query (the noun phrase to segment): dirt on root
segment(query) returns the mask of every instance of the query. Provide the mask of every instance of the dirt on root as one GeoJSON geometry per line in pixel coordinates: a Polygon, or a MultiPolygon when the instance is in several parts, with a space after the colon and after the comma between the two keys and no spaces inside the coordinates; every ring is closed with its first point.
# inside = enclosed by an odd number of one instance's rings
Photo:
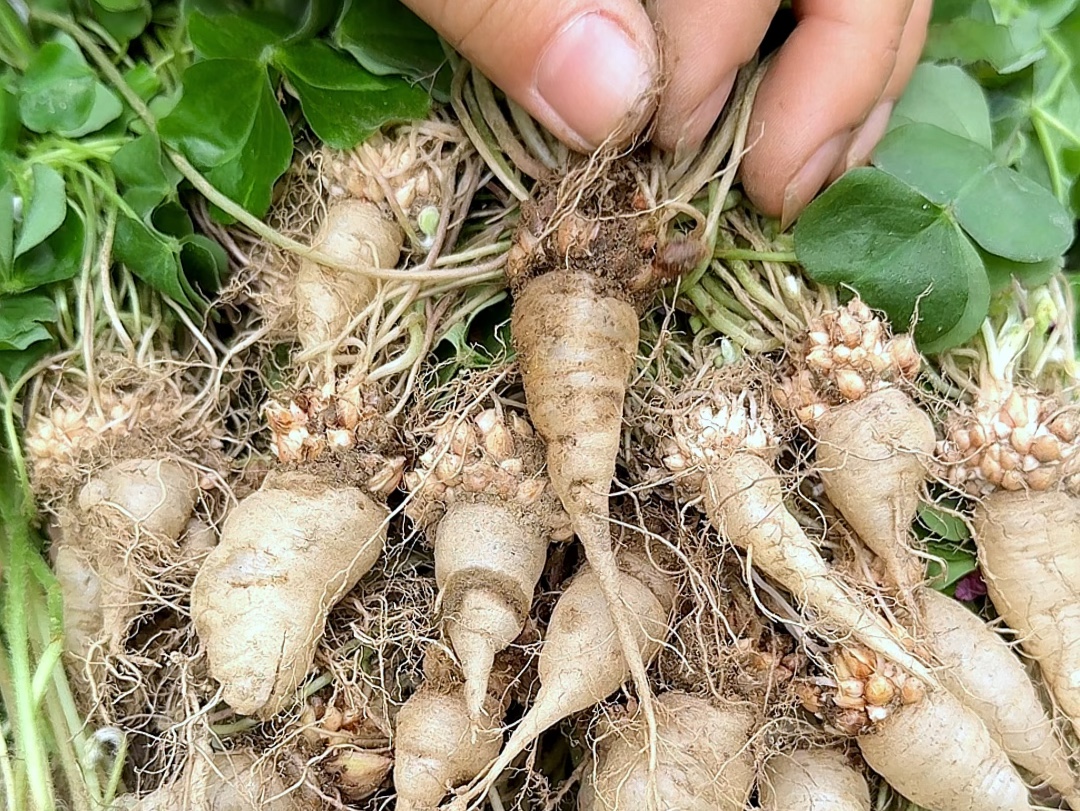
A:
{"type": "Polygon", "coordinates": [[[658,237],[641,188],[644,181],[644,166],[631,156],[604,163],[586,162],[572,169],[559,181],[539,184],[533,198],[522,203],[521,218],[508,259],[507,274],[513,293],[518,294],[535,277],[554,271],[568,271],[588,274],[597,280],[596,292],[626,301],[640,310],[664,280],[665,270],[656,265],[658,237]]]}

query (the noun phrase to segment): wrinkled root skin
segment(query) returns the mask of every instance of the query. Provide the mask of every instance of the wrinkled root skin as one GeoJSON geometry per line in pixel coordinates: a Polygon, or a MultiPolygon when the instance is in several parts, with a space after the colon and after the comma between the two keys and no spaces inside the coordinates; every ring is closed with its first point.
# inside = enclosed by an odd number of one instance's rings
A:
{"type": "MultiPolygon", "coordinates": [[[[747,706],[714,706],[707,699],[673,691],[658,697],[658,762],[656,780],[662,809],[679,809],[683,811],[743,811],[754,784],[754,754],[750,739],[756,719],[747,706]]],[[[596,766],[586,771],[578,798],[578,811],[616,811],[648,808],[650,799],[648,772],[646,730],[640,717],[603,731],[596,766]]]]}
{"type": "Polygon", "coordinates": [[[980,563],[991,601],[1006,623],[1017,632],[1023,649],[1040,665],[1050,691],[1080,735],[1080,499],[1059,491],[1037,493],[999,491],[985,497],[975,508],[974,523],[980,563]]]}
{"type": "Polygon", "coordinates": [[[725,462],[717,462],[710,470],[703,487],[706,513],[714,527],[734,544],[748,552],[751,563],[785,587],[796,599],[819,613],[824,621],[841,634],[847,634],[894,662],[932,687],[938,684],[928,667],[902,645],[881,620],[844,588],[791,514],[784,507],[778,474],[769,462],[753,454],[736,452],[725,462]]]}
{"type": "Polygon", "coordinates": [[[1030,811],[1027,788],[1001,748],[995,743],[980,720],[946,690],[929,693],[918,703],[900,708],[868,734],[859,736],[857,740],[866,762],[905,798],[931,811],[1030,811]]]}
{"type": "Polygon", "coordinates": [[[913,604],[912,591],[923,579],[922,564],[910,547],[910,528],[918,509],[922,487],[928,475],[927,463],[935,449],[935,430],[929,417],[900,389],[888,388],[870,394],[864,399],[831,409],[817,424],[816,463],[826,494],[865,544],[882,560],[890,577],[911,608],[913,604]]]}
{"type": "Polygon", "coordinates": [[[332,484],[306,473],[288,473],[269,476],[261,489],[237,504],[224,523],[221,541],[205,561],[193,585],[191,607],[196,631],[208,654],[211,675],[222,685],[224,700],[240,714],[270,716],[286,707],[309,670],[331,608],[373,565],[385,545],[387,509],[358,488],[332,484]]]}
{"type": "Polygon", "coordinates": [[[852,767],[843,753],[834,749],[798,749],[773,755],[767,762],[759,785],[760,811],[871,811],[871,801],[868,785],[862,774],[852,767]]]}
{"type": "Polygon", "coordinates": [[[920,614],[926,645],[940,664],[936,672],[945,687],[983,721],[991,735],[1015,763],[1052,787],[1072,802],[1076,801],[1077,781],[1070,767],[1066,745],[1058,735],[1037,691],[1022,663],[1003,639],[965,606],[938,592],[927,589],[920,592],[920,614]]]}

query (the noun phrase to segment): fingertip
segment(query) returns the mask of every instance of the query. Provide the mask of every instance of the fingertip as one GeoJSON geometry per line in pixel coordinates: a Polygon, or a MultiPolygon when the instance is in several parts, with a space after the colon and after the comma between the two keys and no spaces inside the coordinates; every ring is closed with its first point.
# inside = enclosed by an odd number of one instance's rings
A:
{"type": "Polygon", "coordinates": [[[845,156],[841,171],[864,165],[868,162],[873,151],[886,133],[895,103],[891,100],[885,100],[878,104],[855,133],[845,156]]]}
{"type": "Polygon", "coordinates": [[[835,168],[849,148],[853,135],[849,132],[844,132],[834,136],[821,145],[803,165],[784,189],[780,205],[779,213],[782,229],[786,229],[799,215],[829,180],[835,168]]]}
{"type": "Polygon", "coordinates": [[[662,149],[669,151],[676,151],[684,149],[694,149],[702,144],[719,117],[729,98],[738,72],[732,72],[722,79],[709,94],[687,118],[683,123],[670,116],[659,118],[653,137],[654,142],[662,149]]]}
{"type": "Polygon", "coordinates": [[[652,113],[656,100],[657,64],[654,39],[643,42],[619,20],[604,13],[589,11],[567,22],[555,35],[541,53],[533,81],[537,112],[555,133],[580,148],[595,148],[606,142],[627,140],[640,131],[652,113]]]}

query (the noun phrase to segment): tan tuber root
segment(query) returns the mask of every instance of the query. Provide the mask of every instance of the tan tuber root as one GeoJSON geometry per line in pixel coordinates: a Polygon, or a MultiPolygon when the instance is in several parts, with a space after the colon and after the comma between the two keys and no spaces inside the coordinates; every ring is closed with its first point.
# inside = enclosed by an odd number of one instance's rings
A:
{"type": "Polygon", "coordinates": [[[863,775],[849,764],[848,759],[840,750],[826,748],[814,748],[778,753],[767,760],[759,786],[760,811],[868,811],[872,808],[868,785],[863,775]]]}
{"type": "MultiPolygon", "coordinates": [[[[482,796],[514,759],[543,732],[562,719],[592,706],[623,686],[631,675],[598,577],[588,563],[575,577],[556,603],[540,655],[538,667],[540,687],[532,705],[481,782],[459,801],[482,796]]],[[[675,584],[645,559],[629,552],[619,556],[620,567],[618,587],[630,615],[636,648],[643,662],[651,660],[659,650],[668,632],[669,615],[675,596],[675,584]]]]}
{"type": "Polygon", "coordinates": [[[390,268],[398,263],[403,243],[403,236],[400,226],[385,216],[375,203],[352,199],[331,202],[312,244],[313,248],[343,263],[350,265],[354,270],[324,267],[309,259],[302,259],[295,284],[295,304],[297,319],[297,334],[303,349],[331,348],[352,319],[370,302],[376,290],[376,280],[364,272],[374,268],[390,268]]]}
{"type": "Polygon", "coordinates": [[[397,716],[394,744],[395,758],[393,771],[398,811],[429,811],[436,808],[450,790],[475,778],[497,756],[502,743],[502,718],[506,707],[492,696],[485,697],[484,713],[470,714],[464,685],[454,684],[444,689],[427,682],[406,701],[397,716]]]}
{"type": "Polygon", "coordinates": [[[651,689],[638,647],[629,604],[619,592],[619,578],[609,523],[609,495],[621,439],[623,405],[639,339],[639,305],[649,300],[663,279],[653,265],[656,233],[649,233],[649,221],[633,203],[640,198],[640,168],[628,160],[604,163],[598,176],[589,162],[566,174],[557,187],[540,188],[535,199],[523,206],[522,220],[507,260],[507,274],[513,293],[512,327],[530,418],[547,445],[548,474],[582,544],[604,596],[650,729],[655,727],[651,689]]]}
{"type": "MultiPolygon", "coordinates": [[[[707,699],[680,692],[670,692],[657,697],[657,762],[656,778],[661,808],[685,811],[743,811],[754,783],[754,756],[750,741],[756,720],[753,712],[741,705],[718,706],[707,699]]],[[[646,730],[640,716],[629,721],[609,723],[601,733],[596,764],[586,772],[578,798],[579,811],[613,811],[648,808],[650,800],[646,730]]]]}
{"type": "Polygon", "coordinates": [[[922,361],[909,335],[890,336],[886,325],[858,298],[835,310],[827,311],[810,323],[807,333],[792,347],[794,370],[775,391],[777,402],[794,413],[817,437],[816,460],[826,494],[866,545],[880,558],[910,609],[914,607],[912,592],[922,579],[923,567],[910,547],[910,526],[914,520],[936,438],[932,420],[896,385],[911,380],[918,372],[922,361]]]}
{"type": "Polygon", "coordinates": [[[92,649],[100,643],[108,654],[120,651],[133,621],[141,610],[140,578],[152,575],[150,567],[179,563],[182,553],[179,542],[193,513],[199,493],[197,477],[192,468],[173,460],[132,459],[119,463],[93,476],[79,492],[72,508],[63,513],[60,526],[61,535],[52,551],[54,567],[64,598],[65,653],[79,664],[93,658],[92,649]]]}
{"type": "Polygon", "coordinates": [[[193,756],[180,777],[137,801],[128,804],[123,797],[116,804],[116,810],[133,811],[255,811],[314,811],[322,806],[314,798],[295,788],[291,790],[275,769],[272,761],[259,760],[248,750],[212,753],[200,751],[193,756]]]}
{"type": "Polygon", "coordinates": [[[282,473],[269,475],[260,490],[244,499],[226,518],[219,545],[211,552],[196,577],[192,594],[192,614],[195,627],[209,657],[211,675],[222,685],[224,700],[239,713],[271,716],[285,706],[307,676],[330,609],[373,566],[385,543],[388,510],[357,487],[336,485],[307,473],[282,473]]]}
{"type": "Polygon", "coordinates": [[[1080,731],[1080,499],[1058,490],[1044,492],[998,491],[983,497],[975,507],[974,524],[980,562],[990,598],[1005,622],[1018,633],[1020,642],[1026,652],[1038,662],[1050,690],[1075,729],[1080,731]]]}
{"type": "Polygon", "coordinates": [[[644,662],[639,654],[629,600],[618,592],[620,581],[609,527],[609,492],[621,439],[623,401],[638,342],[638,313],[629,303],[603,293],[590,273],[559,273],[545,274],[531,281],[515,299],[512,328],[520,361],[530,418],[547,444],[548,476],[570,518],[608,607],[646,713],[651,713],[651,700],[644,662]]]}
{"type": "Polygon", "coordinates": [[[773,463],[777,445],[769,409],[761,407],[752,393],[729,394],[721,380],[696,383],[684,396],[692,397],[692,405],[674,420],[672,436],[663,449],[664,465],[704,501],[704,509],[714,528],[746,553],[751,564],[780,583],[799,601],[813,609],[836,633],[850,635],[931,685],[936,683],[930,670],[901,644],[885,623],[843,586],[784,503],[779,477],[773,463]]]}
{"type": "Polygon", "coordinates": [[[1077,780],[1071,769],[1064,742],[1057,734],[1035,687],[1023,666],[1006,643],[977,616],[958,602],[935,591],[925,590],[920,594],[921,616],[926,645],[942,666],[936,671],[943,685],[983,721],[991,735],[1014,762],[1061,793],[1074,809],[1080,808],[1077,780]]]}
{"type": "Polygon", "coordinates": [[[470,713],[477,715],[482,711],[494,658],[520,634],[532,604],[534,590],[544,568],[549,538],[569,536],[569,520],[540,470],[543,464],[542,448],[528,423],[514,415],[507,419],[495,409],[485,410],[472,419],[444,423],[436,433],[434,445],[421,457],[421,469],[406,474],[406,483],[414,496],[406,508],[411,518],[433,526],[435,571],[444,628],[463,670],[470,713]]]}
{"type": "Polygon", "coordinates": [[[1027,789],[1018,773],[976,715],[968,710],[947,690],[938,690],[923,696],[919,702],[899,707],[869,732],[858,736],[857,741],[867,763],[904,797],[929,811],[1030,811],[1027,789]]]}
{"type": "Polygon", "coordinates": [[[912,590],[922,581],[922,565],[909,546],[910,528],[918,508],[922,487],[928,476],[928,461],[934,452],[936,437],[931,419],[906,394],[895,388],[886,388],[868,395],[865,399],[830,409],[817,422],[816,466],[829,499],[843,515],[862,541],[882,560],[890,576],[910,605],[912,590]]]}

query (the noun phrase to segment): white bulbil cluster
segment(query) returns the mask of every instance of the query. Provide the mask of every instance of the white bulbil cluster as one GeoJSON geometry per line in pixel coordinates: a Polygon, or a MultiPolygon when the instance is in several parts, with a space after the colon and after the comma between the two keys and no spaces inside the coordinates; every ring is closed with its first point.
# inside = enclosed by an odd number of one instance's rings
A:
{"type": "Polygon", "coordinates": [[[782,382],[773,395],[781,407],[792,411],[802,423],[811,425],[821,418],[830,406],[859,400],[873,392],[916,376],[921,365],[921,358],[909,334],[891,336],[888,327],[858,298],[838,309],[825,312],[811,323],[803,339],[794,349],[796,371],[782,382]]]}
{"type": "Polygon", "coordinates": [[[369,396],[362,387],[353,385],[339,386],[336,394],[329,384],[321,390],[306,389],[295,393],[287,403],[271,402],[266,405],[266,417],[272,433],[272,447],[276,457],[283,463],[297,464],[315,461],[329,455],[355,452],[362,455],[362,468],[371,472],[364,486],[372,494],[386,496],[400,485],[405,459],[401,456],[387,457],[370,450],[389,430],[377,397],[369,396]]]}
{"type": "Polygon", "coordinates": [[[426,523],[437,521],[454,500],[487,494],[528,509],[530,513],[543,522],[554,540],[566,540],[572,536],[571,522],[551,488],[548,478],[542,474],[543,452],[532,425],[515,413],[505,414],[491,407],[470,418],[457,418],[443,422],[435,429],[432,444],[419,459],[417,469],[405,474],[405,483],[412,496],[406,511],[413,519],[426,523]]]}
{"type": "Polygon", "coordinates": [[[129,432],[129,422],[136,410],[137,403],[133,395],[121,398],[106,393],[101,400],[102,412],[95,409],[88,399],[82,406],[70,405],[58,405],[47,412],[35,415],[26,431],[25,448],[35,470],[56,465],[72,464],[83,454],[105,439],[122,436],[129,432]]]}
{"type": "Polygon", "coordinates": [[[749,452],[764,456],[773,455],[778,445],[772,414],[767,404],[762,404],[753,393],[745,390],[737,394],[730,394],[715,385],[705,398],[674,419],[671,436],[662,446],[663,462],[668,471],[677,475],[695,475],[695,469],[707,468],[711,464],[725,460],[737,451],[749,452]]]}
{"type": "Polygon", "coordinates": [[[981,398],[972,409],[959,415],[946,430],[946,439],[938,443],[938,458],[946,467],[946,475],[950,482],[965,489],[973,495],[985,495],[997,489],[1048,491],[1062,486],[1073,491],[1080,485],[1080,414],[1074,409],[1064,409],[1057,400],[1017,386],[1003,385],[995,396],[981,398]]]}
{"type": "Polygon", "coordinates": [[[403,127],[389,133],[377,133],[353,150],[341,151],[324,148],[322,158],[328,192],[333,197],[348,197],[382,203],[390,192],[399,208],[414,218],[425,206],[438,206],[441,200],[442,184],[438,169],[444,148],[465,138],[455,126],[443,125],[447,132],[421,132],[413,127],[403,127]]]}
{"type": "Polygon", "coordinates": [[[803,684],[799,689],[802,702],[809,711],[824,719],[841,734],[852,736],[862,734],[887,718],[899,707],[918,703],[925,696],[925,689],[921,682],[878,655],[860,646],[848,646],[841,649],[833,659],[833,673],[831,678],[818,678],[814,684],[803,684]]]}

